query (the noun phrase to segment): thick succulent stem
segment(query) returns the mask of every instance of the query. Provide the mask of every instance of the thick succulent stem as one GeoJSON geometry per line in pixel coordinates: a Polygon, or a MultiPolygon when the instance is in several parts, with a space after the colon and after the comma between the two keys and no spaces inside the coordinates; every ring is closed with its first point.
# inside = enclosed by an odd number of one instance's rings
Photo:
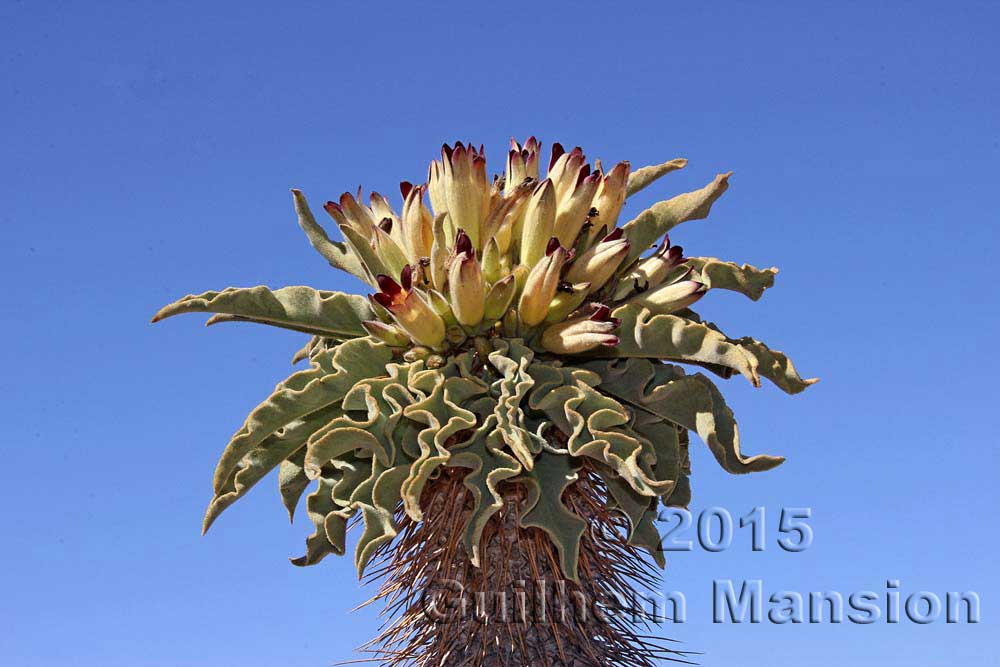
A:
{"type": "Polygon", "coordinates": [[[475,567],[460,543],[470,502],[459,472],[446,473],[425,491],[425,519],[417,525],[407,521],[398,541],[380,554],[380,562],[371,575],[382,579],[379,595],[393,620],[381,635],[364,647],[385,665],[423,667],[500,667],[528,665],[542,667],[651,667],[663,659],[682,659],[684,654],[670,650],[648,636],[649,607],[641,593],[659,581],[648,560],[624,541],[625,520],[607,509],[607,497],[596,476],[586,474],[566,491],[564,501],[592,524],[581,545],[579,582],[569,581],[562,575],[556,550],[543,531],[519,526],[526,492],[515,482],[502,488],[504,504],[486,525],[480,544],[482,567],[475,567]]]}

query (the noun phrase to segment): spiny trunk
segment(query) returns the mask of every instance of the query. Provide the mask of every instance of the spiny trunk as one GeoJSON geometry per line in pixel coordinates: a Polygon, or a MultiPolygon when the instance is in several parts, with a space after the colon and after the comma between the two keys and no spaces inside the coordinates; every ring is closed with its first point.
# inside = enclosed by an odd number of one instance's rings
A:
{"type": "Polygon", "coordinates": [[[608,509],[608,496],[596,477],[583,469],[580,481],[566,489],[563,502],[591,524],[581,543],[579,583],[567,580],[562,574],[556,549],[542,530],[519,526],[525,493],[518,483],[501,487],[505,504],[487,523],[480,544],[482,567],[475,567],[462,546],[463,529],[472,501],[461,481],[464,470],[447,471],[424,492],[424,520],[416,524],[401,516],[402,534],[385,550],[371,576],[383,580],[375,600],[382,600],[391,622],[376,639],[365,646],[385,667],[652,667],[661,659],[680,660],[684,654],[668,649],[647,634],[650,620],[640,597],[643,588],[653,591],[660,578],[650,562],[625,541],[626,519],[608,509]]]}

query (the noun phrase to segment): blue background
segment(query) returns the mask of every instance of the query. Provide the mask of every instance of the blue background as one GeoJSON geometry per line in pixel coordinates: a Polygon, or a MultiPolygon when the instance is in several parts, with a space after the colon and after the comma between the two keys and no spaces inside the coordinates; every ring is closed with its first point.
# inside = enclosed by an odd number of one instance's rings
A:
{"type": "Polygon", "coordinates": [[[484,142],[496,172],[510,135],[583,145],[591,157],[642,165],[684,155],[691,164],[631,201],[625,215],[733,169],[732,186],[708,220],[686,224],[673,237],[690,252],[781,267],[777,286],[757,305],[725,292],[705,300],[699,309],[735,334],[752,334],[791,354],[804,374],[822,376],[823,382],[796,398],[734,379],[724,388],[741,422],[745,451],[786,454],[787,465],[760,476],[729,478],[700,445],[694,452],[695,510],[722,505],[738,516],[761,504],[769,509],[767,550],[751,554],[745,529],[727,552],[672,554],[664,586],[688,596],[688,623],[662,629],[711,665],[997,665],[996,394],[998,319],[995,278],[998,247],[998,5],[984,2],[440,3],[7,2],[0,4],[0,272],[6,291],[0,352],[3,432],[0,663],[8,665],[319,666],[346,659],[376,629],[375,611],[347,612],[365,597],[346,558],[303,570],[288,564],[311,529],[304,512],[289,527],[271,477],[228,513],[204,540],[198,532],[217,455],[246,413],[284,376],[302,335],[241,324],[204,330],[193,316],[148,326],[157,307],[187,293],[235,286],[303,284],[352,291],[361,285],[330,270],[296,228],[288,187],[300,187],[318,204],[360,184],[398,198],[398,180],[420,181],[443,140],[484,142]],[[901,579],[903,593],[976,590],[983,600],[979,625],[712,625],[711,579],[761,578],[766,590],[885,590],[885,579],[901,579]],[[783,506],[812,506],[815,543],[805,553],[789,554],[775,547],[777,514],[783,506]]]}

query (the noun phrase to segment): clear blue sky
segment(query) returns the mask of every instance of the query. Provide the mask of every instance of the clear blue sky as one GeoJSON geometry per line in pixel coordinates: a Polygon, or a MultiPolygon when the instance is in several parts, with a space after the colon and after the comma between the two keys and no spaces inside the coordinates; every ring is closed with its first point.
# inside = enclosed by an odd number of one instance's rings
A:
{"type": "Polygon", "coordinates": [[[709,665],[997,665],[998,612],[996,450],[998,213],[1000,9],[988,2],[434,3],[7,2],[0,5],[0,274],[8,291],[0,350],[3,434],[0,662],[6,665],[318,667],[343,659],[376,628],[373,612],[347,613],[365,597],[346,558],[301,571],[288,563],[310,530],[304,513],[289,527],[272,479],[264,482],[201,539],[199,527],[217,454],[248,411],[286,374],[300,335],[240,325],[203,329],[197,317],[147,325],[157,307],[187,293],[230,286],[308,284],[329,289],[358,289],[313,253],[295,224],[288,187],[301,187],[316,204],[359,185],[393,194],[399,179],[420,180],[443,140],[483,142],[496,171],[510,135],[583,145],[590,156],[640,165],[684,155],[691,164],[633,202],[630,210],[706,183],[718,171],[734,170],[733,184],[708,221],[685,225],[675,237],[689,252],[781,267],[777,287],[756,305],[727,294],[706,299],[701,310],[736,333],[755,335],[786,351],[821,384],[796,398],[733,380],[724,387],[740,420],[746,451],[787,454],[787,465],[757,477],[729,478],[701,446],[694,450],[695,511],[718,504],[740,514],[753,507],[812,506],[815,544],[801,555],[777,550],[772,522],[766,552],[750,553],[744,531],[727,552],[671,555],[665,586],[688,595],[688,624],[664,628],[709,665]],[[761,578],[766,590],[885,590],[885,579],[901,579],[903,592],[976,589],[983,599],[980,625],[712,625],[709,611],[712,578],[761,578]]]}

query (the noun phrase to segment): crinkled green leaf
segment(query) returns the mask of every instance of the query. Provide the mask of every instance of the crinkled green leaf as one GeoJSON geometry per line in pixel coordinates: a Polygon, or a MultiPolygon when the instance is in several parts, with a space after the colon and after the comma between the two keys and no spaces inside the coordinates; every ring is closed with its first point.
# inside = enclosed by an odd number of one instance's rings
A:
{"type": "Polygon", "coordinates": [[[304,470],[304,449],[301,449],[279,464],[279,491],[290,521],[294,520],[295,511],[302,494],[308,486],[310,481],[304,470]]]}
{"type": "Polygon", "coordinates": [[[706,218],[713,204],[727,189],[730,173],[717,175],[713,182],[698,190],[680,195],[671,199],[655,204],[624,225],[624,235],[630,242],[630,250],[621,266],[627,266],[658,241],[664,234],[677,225],[686,221],[706,218]]]}
{"type": "Polygon", "coordinates": [[[563,504],[562,495],[566,488],[578,479],[577,468],[570,457],[544,453],[536,457],[534,469],[526,471],[517,479],[525,484],[528,493],[520,523],[522,527],[536,527],[546,532],[557,549],[563,574],[572,581],[578,581],[578,568],[580,539],[587,525],[586,521],[563,504]]]}
{"type": "Polygon", "coordinates": [[[626,304],[614,310],[613,316],[621,319],[618,346],[595,349],[590,355],[611,358],[641,357],[716,364],[730,368],[742,374],[756,386],[760,384],[757,368],[757,359],[718,331],[703,323],[694,322],[674,314],[656,314],[638,304],[626,304]]]}
{"type": "Polygon", "coordinates": [[[352,504],[361,508],[365,528],[356,546],[355,563],[359,578],[363,576],[364,570],[379,545],[392,540],[399,533],[394,518],[395,509],[401,498],[401,487],[409,473],[410,463],[406,462],[387,469],[377,463],[373,463],[372,476],[356,489],[352,497],[352,504]]]}
{"type": "Polygon", "coordinates": [[[745,473],[768,470],[783,462],[785,458],[765,455],[746,457],[741,453],[739,433],[734,416],[716,387],[708,378],[700,374],[677,377],[676,370],[644,360],[633,359],[620,363],[610,362],[586,364],[586,366],[601,376],[600,390],[625,402],[637,409],[644,410],[673,423],[696,432],[709,447],[721,467],[730,473],[745,473]]]}
{"type": "Polygon", "coordinates": [[[680,474],[674,489],[670,495],[662,498],[663,504],[667,506],[687,508],[691,502],[691,492],[690,479],[691,469],[689,451],[689,444],[688,431],[684,429],[679,431],[680,439],[680,474]]]}
{"type": "Polygon", "coordinates": [[[629,174],[626,191],[626,196],[629,197],[637,193],[668,173],[681,169],[686,166],[687,160],[683,158],[676,158],[660,164],[647,166],[640,168],[629,174]]]}
{"type": "Polygon", "coordinates": [[[744,337],[732,340],[751,357],[755,358],[758,373],[769,380],[788,394],[798,394],[819,380],[818,378],[802,379],[790,359],[782,352],[771,349],[763,343],[750,337],[744,337]]]}
{"type": "Polygon", "coordinates": [[[655,525],[657,498],[640,494],[617,475],[608,470],[599,469],[599,473],[617,507],[629,520],[630,526],[628,538],[629,543],[646,549],[661,568],[665,566],[665,560],[661,546],[660,537],[655,525]]]}
{"type": "MultiPolygon", "coordinates": [[[[739,346],[745,355],[751,359],[759,375],[765,377],[788,394],[797,394],[819,381],[818,378],[803,379],[784,353],[771,349],[762,342],[749,337],[735,339],[728,336],[714,322],[705,322],[694,312],[688,309],[675,314],[693,322],[700,323],[724,337],[729,343],[739,346]]],[[[725,379],[731,377],[733,369],[727,374],[724,366],[706,363],[699,363],[705,368],[725,379]]]]}
{"type": "Polygon", "coordinates": [[[339,404],[350,389],[361,380],[383,374],[392,354],[385,345],[362,338],[352,340],[319,354],[312,360],[310,368],[296,373],[277,386],[269,398],[254,409],[223,452],[215,471],[213,487],[216,494],[223,494],[233,487],[233,478],[240,468],[240,463],[246,455],[281,427],[305,418],[317,411],[339,404]]]}
{"type": "Polygon", "coordinates": [[[660,495],[670,484],[652,478],[648,465],[653,457],[650,449],[628,426],[630,415],[618,402],[593,389],[600,381],[600,377],[591,371],[578,368],[548,366],[543,364],[533,364],[530,369],[536,383],[529,395],[529,406],[533,409],[545,413],[567,437],[568,453],[573,456],[586,456],[612,468],[639,492],[649,496],[660,495]]]}
{"type": "MultiPolygon", "coordinates": [[[[414,377],[412,384],[424,394],[425,398],[407,407],[404,411],[405,417],[427,426],[419,432],[417,439],[421,452],[403,486],[404,507],[413,520],[421,520],[422,512],[419,504],[422,491],[432,472],[449,459],[451,454],[446,444],[449,438],[462,430],[474,428],[477,422],[477,415],[461,405],[468,400],[488,393],[489,388],[484,382],[466,377],[446,377],[443,371],[426,371],[414,377]]],[[[446,368],[445,372],[457,372],[454,358],[446,368]]]]}
{"type": "Polygon", "coordinates": [[[272,290],[264,286],[248,288],[228,288],[220,292],[211,291],[198,295],[189,295],[161,309],[153,318],[153,323],[178,314],[196,312],[217,313],[208,323],[227,321],[245,321],[259,323],[343,340],[367,336],[361,322],[375,317],[365,297],[337,292],[319,291],[303,286],[293,286],[272,290]]]}
{"type": "Polygon", "coordinates": [[[480,566],[480,542],[486,522],[502,507],[503,501],[496,487],[502,481],[517,476],[523,469],[519,461],[500,449],[503,443],[497,431],[497,418],[492,414],[477,430],[466,447],[450,456],[449,465],[471,469],[463,480],[463,484],[472,493],[473,507],[465,527],[463,542],[472,562],[476,567],[480,566]]]}
{"type": "Polygon", "coordinates": [[[412,364],[387,364],[385,370],[386,376],[366,379],[355,385],[345,396],[341,404],[345,414],[330,421],[309,439],[305,460],[305,472],[311,476],[319,475],[324,465],[350,451],[359,450],[374,456],[385,466],[393,466],[400,446],[395,431],[403,415],[404,407],[414,402],[415,398],[406,386],[412,367],[422,369],[423,361],[412,364]]]}
{"type": "Polygon", "coordinates": [[[759,269],[748,264],[738,265],[733,262],[727,262],[709,257],[691,257],[686,259],[686,265],[691,267],[695,270],[690,278],[700,281],[710,288],[730,290],[741,293],[755,301],[759,299],[765,290],[773,286],[775,276],[778,272],[778,268],[759,269]]]}
{"type": "Polygon", "coordinates": [[[299,224],[306,234],[311,245],[335,268],[341,269],[367,283],[374,284],[357,255],[345,244],[331,240],[324,228],[318,224],[310,210],[305,198],[300,190],[293,189],[292,192],[299,224]]]}
{"type": "Polygon", "coordinates": [[[297,558],[290,559],[291,563],[298,566],[312,565],[322,560],[326,555],[333,554],[341,555],[345,552],[346,528],[349,512],[340,511],[332,497],[332,491],[336,480],[325,478],[319,481],[316,490],[307,497],[307,509],[309,516],[315,527],[315,532],[306,539],[306,554],[297,558]]]}
{"type": "Polygon", "coordinates": [[[220,514],[253,487],[256,483],[288,457],[304,447],[308,438],[330,420],[341,412],[338,407],[328,407],[283,426],[248,451],[238,462],[231,475],[227,477],[224,487],[217,490],[206,512],[203,523],[203,529],[207,531],[220,514]]]}
{"type": "Polygon", "coordinates": [[[323,338],[319,336],[313,335],[309,339],[295,354],[292,359],[291,363],[293,366],[312,356],[313,353],[322,349],[323,342],[323,338]]]}
{"type": "Polygon", "coordinates": [[[487,356],[490,362],[503,376],[493,384],[493,391],[497,398],[496,413],[500,434],[510,450],[526,469],[530,470],[533,465],[534,455],[541,451],[541,446],[525,427],[524,416],[521,405],[528,391],[534,384],[534,380],[529,373],[528,369],[534,357],[534,352],[518,341],[506,341],[498,338],[494,343],[496,350],[487,356]]]}

